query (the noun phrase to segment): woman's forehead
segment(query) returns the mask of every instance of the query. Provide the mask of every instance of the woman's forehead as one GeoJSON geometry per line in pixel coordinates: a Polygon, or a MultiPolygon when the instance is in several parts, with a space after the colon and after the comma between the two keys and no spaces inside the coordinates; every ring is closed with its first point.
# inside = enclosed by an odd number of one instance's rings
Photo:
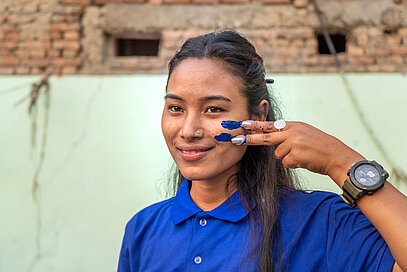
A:
{"type": "Polygon", "coordinates": [[[203,96],[223,94],[226,93],[232,96],[236,93],[240,94],[240,85],[238,79],[224,68],[220,62],[212,59],[197,59],[187,59],[178,64],[176,68],[173,71],[168,81],[167,90],[167,94],[174,93],[174,94],[181,93],[185,95],[203,96]]]}

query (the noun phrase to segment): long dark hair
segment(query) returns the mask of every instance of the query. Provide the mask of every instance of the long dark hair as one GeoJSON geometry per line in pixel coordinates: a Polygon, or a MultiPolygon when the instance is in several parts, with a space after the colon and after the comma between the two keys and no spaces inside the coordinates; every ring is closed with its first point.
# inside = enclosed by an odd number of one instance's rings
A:
{"type": "MultiPolygon", "coordinates": [[[[248,215],[251,221],[251,238],[250,245],[252,249],[250,255],[256,260],[259,270],[263,272],[274,271],[281,268],[280,260],[281,254],[279,208],[278,199],[280,190],[286,188],[295,188],[292,172],[283,166],[282,162],[274,157],[275,146],[248,146],[246,151],[241,161],[241,166],[236,179],[237,187],[243,203],[249,212],[248,215]],[[257,205],[252,209],[250,204],[253,200],[257,205]],[[273,258],[278,262],[273,265],[273,258]]],[[[206,58],[218,60],[232,74],[241,80],[243,86],[241,92],[247,99],[249,116],[267,116],[265,120],[272,121],[276,120],[276,114],[280,114],[268,91],[265,80],[265,71],[262,58],[257,54],[253,45],[245,38],[236,32],[229,30],[225,30],[188,39],[174,56],[169,63],[169,79],[175,67],[183,60],[190,58],[206,58]],[[268,112],[262,112],[258,106],[262,100],[267,100],[269,104],[268,112]]],[[[176,168],[172,186],[174,194],[184,178],[180,171],[176,168]]]]}

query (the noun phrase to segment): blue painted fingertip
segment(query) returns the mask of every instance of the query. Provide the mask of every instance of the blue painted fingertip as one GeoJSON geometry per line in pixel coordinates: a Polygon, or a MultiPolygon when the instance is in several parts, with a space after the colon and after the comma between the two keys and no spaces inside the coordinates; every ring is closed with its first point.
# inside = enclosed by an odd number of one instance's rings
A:
{"type": "Polygon", "coordinates": [[[231,140],[234,136],[230,135],[232,134],[226,133],[222,133],[220,134],[215,136],[214,139],[218,141],[225,142],[230,142],[231,140]]]}
{"type": "Polygon", "coordinates": [[[242,122],[232,121],[222,121],[221,123],[222,127],[226,128],[227,129],[231,130],[235,129],[240,128],[242,122]]]}

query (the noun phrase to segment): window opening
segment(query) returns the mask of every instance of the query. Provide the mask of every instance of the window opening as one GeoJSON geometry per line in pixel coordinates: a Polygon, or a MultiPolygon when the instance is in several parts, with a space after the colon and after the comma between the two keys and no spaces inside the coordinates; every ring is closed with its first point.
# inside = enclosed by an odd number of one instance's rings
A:
{"type": "MultiPolygon", "coordinates": [[[[344,52],[346,51],[346,36],[342,34],[331,34],[329,35],[331,39],[335,49],[337,53],[344,52]]],[[[327,44],[323,35],[318,33],[317,37],[318,43],[318,50],[319,54],[330,54],[330,52],[327,44]]]]}
{"type": "Polygon", "coordinates": [[[128,38],[116,37],[114,38],[115,50],[115,56],[158,56],[158,53],[160,41],[160,37],[132,37],[128,38]]]}

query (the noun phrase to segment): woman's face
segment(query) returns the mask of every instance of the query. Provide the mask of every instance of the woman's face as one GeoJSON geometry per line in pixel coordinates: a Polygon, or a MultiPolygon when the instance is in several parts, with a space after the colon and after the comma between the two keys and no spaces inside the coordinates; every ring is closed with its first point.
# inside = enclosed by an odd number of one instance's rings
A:
{"type": "Polygon", "coordinates": [[[183,176],[191,180],[223,181],[238,171],[240,161],[246,150],[246,146],[237,146],[229,142],[218,142],[213,138],[220,133],[229,133],[233,135],[243,134],[243,129],[240,128],[229,132],[220,125],[223,120],[231,120],[240,121],[249,119],[246,98],[240,93],[240,81],[221,66],[220,62],[215,60],[190,58],[180,62],[173,71],[168,81],[166,98],[162,118],[162,129],[165,140],[171,154],[183,176]]]}

